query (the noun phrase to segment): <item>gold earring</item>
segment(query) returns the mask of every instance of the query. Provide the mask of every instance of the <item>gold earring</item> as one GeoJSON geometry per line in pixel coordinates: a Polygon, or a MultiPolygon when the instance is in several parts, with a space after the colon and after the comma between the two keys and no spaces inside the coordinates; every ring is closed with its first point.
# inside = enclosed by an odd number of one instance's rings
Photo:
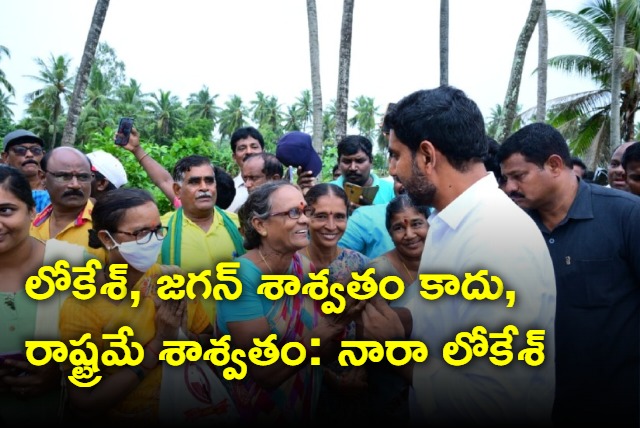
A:
{"type": "Polygon", "coordinates": [[[266,237],[267,236],[267,232],[265,231],[260,233],[262,235],[260,236],[266,237]]]}

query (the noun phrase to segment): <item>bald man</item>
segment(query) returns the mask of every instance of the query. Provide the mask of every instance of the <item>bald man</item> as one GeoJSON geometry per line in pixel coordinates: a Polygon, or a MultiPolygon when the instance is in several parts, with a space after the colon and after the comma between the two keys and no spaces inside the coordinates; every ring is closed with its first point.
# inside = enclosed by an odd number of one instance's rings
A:
{"type": "Polygon", "coordinates": [[[90,200],[92,180],[94,176],[89,158],[79,150],[69,147],[58,147],[47,153],[41,161],[41,167],[45,174],[45,184],[50,194],[51,202],[41,213],[37,215],[30,228],[30,235],[45,241],[52,238],[69,242],[84,246],[90,252],[98,256],[101,261],[105,261],[105,254],[104,249],[93,249],[88,246],[88,232],[92,227],[91,212],[93,208],[93,204],[90,200]]]}

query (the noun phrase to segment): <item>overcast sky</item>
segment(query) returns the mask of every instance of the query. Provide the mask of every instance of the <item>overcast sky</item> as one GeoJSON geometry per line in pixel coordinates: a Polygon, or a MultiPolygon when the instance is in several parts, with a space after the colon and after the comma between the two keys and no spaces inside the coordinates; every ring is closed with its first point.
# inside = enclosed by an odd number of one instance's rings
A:
{"type": "MultiPolygon", "coordinates": [[[[138,80],[144,92],[170,91],[186,104],[187,97],[207,85],[211,94],[219,94],[217,104],[222,107],[232,94],[240,95],[248,106],[257,91],[276,96],[283,105],[291,105],[304,89],[311,89],[306,0],[161,0],[149,1],[111,0],[100,40],[109,44],[126,66],[126,76],[138,80]]],[[[382,114],[387,105],[418,89],[439,86],[439,0],[355,0],[349,97],[351,101],[362,94],[374,98],[382,114]]],[[[450,0],[449,83],[463,90],[477,102],[486,118],[495,104],[503,104],[517,39],[525,22],[530,4],[530,0],[450,0]]],[[[10,49],[11,58],[3,57],[0,66],[16,90],[15,120],[24,116],[24,95],[40,87],[38,82],[26,76],[39,73],[34,58],[43,58],[48,64],[50,56],[68,55],[74,72],[79,64],[95,5],[92,0],[0,0],[0,44],[10,49]]],[[[336,97],[342,0],[316,0],[319,26],[321,81],[324,106],[336,97]]],[[[549,57],[562,54],[585,53],[585,49],[561,22],[549,18],[549,57]]],[[[519,101],[525,110],[534,107],[536,100],[536,77],[531,73],[537,65],[537,30],[529,46],[519,101]]],[[[592,89],[592,82],[577,77],[549,71],[548,99],[592,89]]],[[[547,0],[547,8],[576,11],[584,4],[584,0],[547,0]]]]}

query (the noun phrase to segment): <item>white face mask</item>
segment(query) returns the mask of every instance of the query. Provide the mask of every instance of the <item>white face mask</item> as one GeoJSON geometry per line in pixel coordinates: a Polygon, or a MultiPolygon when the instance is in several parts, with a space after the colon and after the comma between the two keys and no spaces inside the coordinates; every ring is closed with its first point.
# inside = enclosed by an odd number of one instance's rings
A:
{"type": "Polygon", "coordinates": [[[162,240],[159,240],[156,235],[152,232],[154,236],[151,237],[150,241],[144,244],[139,244],[135,241],[117,243],[113,237],[107,231],[107,233],[122,256],[128,264],[140,272],[145,272],[156,263],[162,246],[162,240]]]}

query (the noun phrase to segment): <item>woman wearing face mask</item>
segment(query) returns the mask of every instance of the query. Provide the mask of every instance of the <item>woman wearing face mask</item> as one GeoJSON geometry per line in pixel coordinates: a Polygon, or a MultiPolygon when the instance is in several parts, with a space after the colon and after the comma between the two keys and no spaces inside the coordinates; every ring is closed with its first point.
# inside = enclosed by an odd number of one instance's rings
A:
{"type": "MultiPolygon", "coordinates": [[[[96,275],[96,286],[116,280],[110,272],[109,264],[127,264],[126,281],[128,290],[139,290],[141,298],[138,307],[131,307],[131,299],[113,300],[105,294],[99,294],[88,300],[81,300],[71,297],[66,300],[61,311],[60,325],[62,340],[78,339],[88,332],[101,353],[109,347],[101,335],[117,333],[120,327],[126,325],[133,329],[134,335],[128,339],[139,343],[144,347],[144,360],[137,366],[100,366],[101,380],[93,387],[78,387],[69,383],[69,411],[79,420],[89,419],[102,421],[106,418],[116,421],[157,421],[159,392],[163,370],[157,358],[165,340],[176,340],[179,327],[189,334],[191,339],[206,344],[214,331],[199,300],[193,302],[168,300],[160,300],[155,293],[157,279],[162,275],[181,272],[175,267],[163,266],[156,263],[166,229],[161,224],[158,209],[151,195],[145,190],[120,188],[107,193],[96,204],[92,213],[93,226],[88,243],[93,247],[104,247],[107,251],[106,266],[101,274],[96,275]]],[[[65,375],[69,375],[73,366],[64,362],[65,375]]]]}

